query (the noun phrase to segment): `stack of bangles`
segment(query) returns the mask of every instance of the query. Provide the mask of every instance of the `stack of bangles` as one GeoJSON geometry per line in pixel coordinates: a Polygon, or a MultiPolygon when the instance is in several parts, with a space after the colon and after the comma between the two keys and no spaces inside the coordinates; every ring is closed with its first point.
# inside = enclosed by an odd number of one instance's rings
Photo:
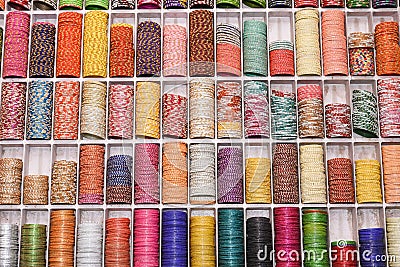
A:
{"type": "Polygon", "coordinates": [[[354,76],[371,76],[375,74],[374,59],[374,35],[371,33],[354,32],[349,35],[348,39],[349,59],[350,70],[350,74],[354,76]]]}

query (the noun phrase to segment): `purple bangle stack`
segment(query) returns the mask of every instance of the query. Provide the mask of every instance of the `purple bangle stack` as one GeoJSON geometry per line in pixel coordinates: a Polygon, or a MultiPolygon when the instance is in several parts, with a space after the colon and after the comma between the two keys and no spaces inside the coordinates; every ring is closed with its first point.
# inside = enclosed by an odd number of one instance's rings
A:
{"type": "Polygon", "coordinates": [[[161,68],[161,28],[159,24],[155,22],[151,21],[144,21],[139,24],[137,30],[137,52],[136,65],[137,76],[142,77],[160,76],[161,68]]]}
{"type": "Polygon", "coordinates": [[[243,203],[243,161],[242,148],[238,146],[231,146],[229,147],[221,147],[218,152],[218,179],[217,183],[218,187],[218,203],[243,203]]]}

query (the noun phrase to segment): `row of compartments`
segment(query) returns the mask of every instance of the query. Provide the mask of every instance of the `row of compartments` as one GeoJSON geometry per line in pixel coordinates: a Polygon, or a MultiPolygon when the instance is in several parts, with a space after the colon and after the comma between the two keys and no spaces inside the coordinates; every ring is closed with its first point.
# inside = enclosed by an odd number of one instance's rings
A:
{"type": "MultiPolygon", "coordinates": [[[[241,30],[243,27],[243,22],[247,20],[257,20],[264,21],[268,26],[267,38],[268,43],[279,40],[288,40],[294,43],[295,35],[294,12],[279,11],[263,12],[220,12],[216,11],[214,20],[215,22],[214,30],[218,24],[231,24],[236,26],[241,30]]],[[[116,23],[127,23],[135,26],[144,21],[150,20],[162,25],[178,24],[187,28],[187,32],[189,37],[189,12],[177,12],[155,13],[140,13],[136,14],[124,13],[111,13],[109,26],[116,23]]],[[[385,21],[392,21],[399,22],[399,14],[396,12],[381,11],[367,12],[358,11],[356,12],[347,12],[346,15],[347,34],[354,32],[374,32],[374,27],[378,24],[385,21]]],[[[57,24],[57,14],[32,14],[32,23],[39,22],[47,22],[57,24]]],[[[4,15],[0,14],[0,25],[4,25],[4,15]]]]}
{"type": "MultiPolygon", "coordinates": [[[[288,80],[273,80],[269,82],[265,80],[263,82],[268,85],[269,90],[268,95],[271,96],[271,91],[275,90],[283,92],[297,94],[297,88],[307,85],[319,85],[323,92],[323,106],[334,103],[347,104],[352,108],[352,92],[355,90],[365,90],[373,93],[377,98],[377,84],[375,80],[327,80],[323,81],[319,80],[300,80],[296,81],[288,80]]],[[[154,81],[161,85],[160,108],[160,122],[162,122],[162,117],[163,113],[162,109],[163,105],[162,99],[162,95],[169,94],[179,95],[188,98],[188,108],[192,103],[195,107],[195,102],[191,103],[191,99],[189,97],[189,85],[191,80],[189,81],[182,79],[179,81],[162,81],[164,82],[154,81]]],[[[224,79],[218,79],[215,82],[216,92],[215,97],[216,99],[218,84],[224,82],[235,82],[241,85],[242,90],[241,113],[244,114],[244,98],[243,100],[244,91],[247,81],[224,79]]],[[[114,85],[121,84],[135,86],[134,82],[123,81],[119,82],[110,81],[107,85],[114,85]]],[[[352,140],[367,139],[355,133],[354,132],[352,139],[345,139],[348,140],[352,140]]],[[[218,116],[218,101],[215,99],[214,113],[216,119],[218,116]]],[[[244,130],[244,120],[245,116],[243,114],[241,123],[242,125],[242,133],[244,130]]],[[[106,112],[106,121],[104,122],[108,127],[112,122],[106,123],[108,120],[108,112],[106,112]]],[[[86,140],[90,137],[86,135],[80,134],[82,140],[86,140]]],[[[190,122],[190,113],[188,110],[187,118],[190,122]]],[[[134,94],[134,104],[138,100],[134,94]]],[[[160,123],[160,131],[162,134],[162,123],[160,123]]],[[[270,117],[274,116],[270,110],[269,110],[270,117]]],[[[142,136],[136,136],[137,139],[142,139],[142,136]]],[[[217,129],[217,119],[214,128],[217,129]]],[[[172,136],[164,136],[164,138],[169,138],[172,136]]],[[[108,104],[104,109],[108,110],[108,104]]],[[[110,140],[115,138],[109,137],[110,140]]],[[[269,98],[269,103],[271,103],[269,98]]]]}
{"type": "MultiPolygon", "coordinates": [[[[386,218],[400,218],[400,209],[396,208],[331,208],[326,210],[328,213],[328,242],[343,241],[351,240],[358,241],[358,230],[368,228],[386,228],[386,218]]],[[[50,226],[50,213],[54,210],[40,209],[35,210],[31,209],[24,209],[22,210],[0,210],[0,224],[9,223],[18,225],[31,224],[43,224],[48,226],[48,233],[50,226]]],[[[107,219],[112,218],[127,218],[131,219],[131,224],[130,228],[132,229],[134,220],[133,209],[75,209],[76,222],[76,226],[83,223],[97,223],[104,226],[107,219]]],[[[262,217],[269,218],[274,230],[273,209],[262,208],[254,209],[246,208],[244,211],[244,220],[254,217],[262,217]]],[[[178,208],[187,213],[189,218],[195,216],[213,216],[218,221],[218,209],[194,209],[178,208]]],[[[172,209],[160,209],[160,221],[162,221],[162,211],[170,210],[172,209]]],[[[393,260],[393,255],[386,255],[393,260]]],[[[77,228],[74,233],[77,234],[77,228]]]]}
{"type": "MultiPolygon", "coordinates": [[[[79,147],[76,145],[29,145],[23,146],[15,145],[13,146],[1,145],[1,158],[17,158],[22,159],[24,163],[23,176],[28,175],[44,175],[51,176],[53,162],[61,160],[66,160],[79,162],[79,153],[80,149],[83,145],[79,147]]],[[[355,169],[354,164],[356,160],[365,159],[373,159],[382,162],[381,155],[381,147],[392,143],[385,143],[381,144],[377,143],[328,143],[323,145],[325,162],[330,159],[335,158],[347,158],[353,161],[353,169],[355,169]]],[[[243,163],[241,164],[245,167],[247,158],[270,158],[272,163],[273,154],[272,151],[274,144],[264,143],[250,143],[246,144],[236,143],[225,143],[223,144],[217,144],[216,151],[218,151],[222,148],[231,147],[238,147],[242,149],[243,163]]],[[[105,157],[107,160],[110,156],[119,155],[129,155],[135,158],[134,151],[134,146],[131,144],[107,144],[106,149],[105,157]]],[[[162,166],[162,159],[161,155],[162,151],[161,147],[158,156],[159,162],[159,166],[162,166]]],[[[273,181],[275,175],[271,174],[271,192],[273,192],[273,181]]],[[[213,177],[217,177],[218,165],[215,161],[216,169],[213,177]]],[[[384,193],[383,178],[381,175],[381,189],[384,193]]],[[[246,179],[243,179],[242,188],[246,188],[246,179]]],[[[106,168],[103,166],[105,180],[107,179],[106,168]]],[[[159,167],[160,172],[158,175],[162,180],[162,168],[159,167]]],[[[328,176],[328,169],[325,165],[325,177],[328,176]]],[[[267,175],[268,168],[260,170],[267,175]]],[[[354,182],[357,178],[353,170],[353,180],[354,182]]],[[[135,175],[135,169],[133,165],[133,170],[132,179],[135,175]]],[[[190,169],[190,160],[186,158],[188,165],[190,169]]],[[[302,143],[298,146],[306,145],[311,143],[302,143]]],[[[363,205],[375,205],[370,203],[363,203],[363,205]]],[[[298,170],[299,177],[301,172],[299,165],[298,170]]],[[[243,177],[245,177],[245,168],[243,168],[243,177]]],[[[298,191],[300,189],[300,183],[301,179],[299,179],[298,191]]],[[[385,167],[381,165],[382,174],[385,167]]],[[[327,189],[329,187],[327,178],[326,178],[327,189]]],[[[300,152],[296,155],[300,158],[300,152]]],[[[77,183],[79,186],[79,174],[77,183]]],[[[161,196],[163,190],[161,186],[161,196]]],[[[162,184],[159,180],[158,185],[162,184]]]]}
{"type": "MultiPolygon", "coordinates": [[[[207,8],[211,8],[216,7],[217,9],[224,10],[228,8],[224,7],[221,7],[212,0],[207,2],[209,4],[197,4],[197,1],[189,0],[187,1],[181,1],[185,3],[185,6],[181,2],[182,8],[188,5],[190,9],[207,8]]],[[[52,7],[51,9],[49,5],[46,1],[34,0],[30,5],[29,10],[37,11],[35,10],[45,11],[49,13],[55,11],[52,7]]],[[[294,3],[297,1],[285,1],[285,5],[278,5],[273,1],[270,0],[265,2],[267,2],[268,8],[277,9],[285,9],[293,7],[300,8],[294,3]]],[[[333,7],[353,10],[359,8],[348,4],[343,2],[343,4],[339,6],[339,4],[334,5],[330,6],[325,6],[320,2],[316,4],[323,8],[328,8],[333,7]]],[[[20,10],[22,8],[14,4],[15,1],[7,1],[6,11],[20,10]]],[[[399,2],[395,1],[395,3],[390,3],[390,6],[381,4],[373,7],[377,9],[382,8],[389,9],[393,9],[397,7],[399,2]]],[[[240,1],[239,7],[242,9],[249,9],[251,10],[256,9],[261,10],[266,8],[256,7],[252,7],[247,5],[246,1],[240,1]]],[[[82,1],[82,8],[75,7],[73,8],[77,10],[82,9],[89,10],[93,10],[93,4],[82,1]]],[[[167,7],[161,0],[158,9],[155,3],[150,10],[155,11],[160,10],[162,7],[166,10],[171,10],[175,8],[171,8],[167,7]]],[[[117,12],[124,8],[115,8],[112,6],[114,2],[118,2],[120,1],[111,0],[108,4],[108,9],[117,12]]],[[[129,10],[136,9],[140,11],[146,11],[147,9],[139,6],[133,2],[134,7],[129,10]]],[[[101,7],[95,5],[95,8],[102,10],[105,8],[101,7]]],[[[59,6],[59,10],[68,10],[67,8],[63,8],[59,6]]],[[[25,5],[23,10],[27,9],[25,5]]],[[[371,6],[371,3],[368,5],[371,6]]]]}

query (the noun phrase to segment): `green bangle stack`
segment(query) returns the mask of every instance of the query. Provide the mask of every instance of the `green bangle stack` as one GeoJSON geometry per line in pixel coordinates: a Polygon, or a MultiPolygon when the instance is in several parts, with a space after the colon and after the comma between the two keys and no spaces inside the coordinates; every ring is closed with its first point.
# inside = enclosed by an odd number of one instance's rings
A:
{"type": "Polygon", "coordinates": [[[217,0],[216,3],[217,7],[220,8],[240,8],[240,1],[238,0],[217,0]]]}
{"type": "Polygon", "coordinates": [[[327,227],[328,223],[328,215],[326,210],[320,209],[303,209],[302,221],[303,229],[303,249],[308,252],[308,255],[305,255],[304,260],[304,267],[329,267],[329,255],[325,252],[329,250],[328,249],[327,239],[328,231],[327,227]]]}
{"type": "Polygon", "coordinates": [[[352,94],[353,112],[353,131],[358,134],[364,137],[369,138],[377,138],[379,133],[378,118],[378,108],[377,99],[375,95],[371,92],[364,90],[354,90],[352,94]]]}
{"type": "Polygon", "coordinates": [[[368,0],[347,0],[347,8],[370,8],[370,1],[368,0]]]}
{"type": "Polygon", "coordinates": [[[22,226],[21,239],[20,266],[29,267],[46,267],[46,248],[47,244],[46,231],[46,225],[38,224],[26,224],[22,226]]]}
{"type": "Polygon", "coordinates": [[[59,6],[60,10],[82,10],[83,6],[83,0],[60,0],[59,2],[59,6]]]}
{"type": "Polygon", "coordinates": [[[254,8],[266,8],[266,0],[243,0],[243,4],[249,7],[254,8]]]}
{"type": "Polygon", "coordinates": [[[244,74],[247,76],[267,76],[268,72],[267,67],[267,26],[265,22],[256,20],[248,20],[244,22],[243,41],[243,64],[244,74]]]}
{"type": "Polygon", "coordinates": [[[109,5],[109,1],[107,0],[86,0],[85,3],[85,8],[88,10],[107,10],[109,5]]]}

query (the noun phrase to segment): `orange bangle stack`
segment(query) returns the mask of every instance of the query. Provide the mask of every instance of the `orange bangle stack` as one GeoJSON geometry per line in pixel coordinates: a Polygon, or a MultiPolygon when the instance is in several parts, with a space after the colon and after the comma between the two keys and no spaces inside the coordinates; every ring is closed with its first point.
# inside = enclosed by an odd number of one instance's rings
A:
{"type": "Polygon", "coordinates": [[[392,22],[383,22],[376,25],[375,30],[375,36],[376,58],[376,70],[378,75],[400,75],[400,48],[398,43],[399,41],[399,24],[396,22],[390,21],[392,22]]]}
{"type": "Polygon", "coordinates": [[[56,140],[64,139],[65,140],[76,140],[78,137],[79,113],[80,89],[80,83],[77,81],[61,81],[56,83],[56,87],[54,101],[54,129],[53,138],[56,140]]]}
{"type": "Polygon", "coordinates": [[[70,77],[79,78],[81,70],[81,53],[82,31],[82,14],[74,12],[66,12],[64,13],[60,13],[59,17],[58,26],[58,36],[57,45],[58,43],[56,62],[56,77],[70,77]]]}
{"type": "Polygon", "coordinates": [[[110,43],[110,70],[109,68],[110,77],[134,77],[134,57],[133,34],[133,26],[129,24],[123,24],[114,24],[111,26],[110,43]]]}
{"type": "Polygon", "coordinates": [[[383,145],[382,148],[382,154],[383,172],[383,176],[385,191],[385,197],[386,203],[399,203],[400,201],[400,160],[398,156],[400,153],[400,145],[383,145]]]}
{"type": "Polygon", "coordinates": [[[82,145],[80,153],[80,162],[79,185],[79,204],[103,204],[104,195],[103,191],[104,185],[104,161],[105,147],[102,145],[82,145]]]}
{"type": "Polygon", "coordinates": [[[162,185],[163,203],[178,203],[182,204],[187,203],[188,183],[187,155],[187,147],[186,143],[182,142],[173,142],[169,143],[163,143],[162,164],[162,185]]]}
{"type": "Polygon", "coordinates": [[[52,267],[74,267],[74,255],[75,233],[75,214],[74,210],[52,210],[50,217],[50,225],[49,244],[48,265],[52,267]]]}

